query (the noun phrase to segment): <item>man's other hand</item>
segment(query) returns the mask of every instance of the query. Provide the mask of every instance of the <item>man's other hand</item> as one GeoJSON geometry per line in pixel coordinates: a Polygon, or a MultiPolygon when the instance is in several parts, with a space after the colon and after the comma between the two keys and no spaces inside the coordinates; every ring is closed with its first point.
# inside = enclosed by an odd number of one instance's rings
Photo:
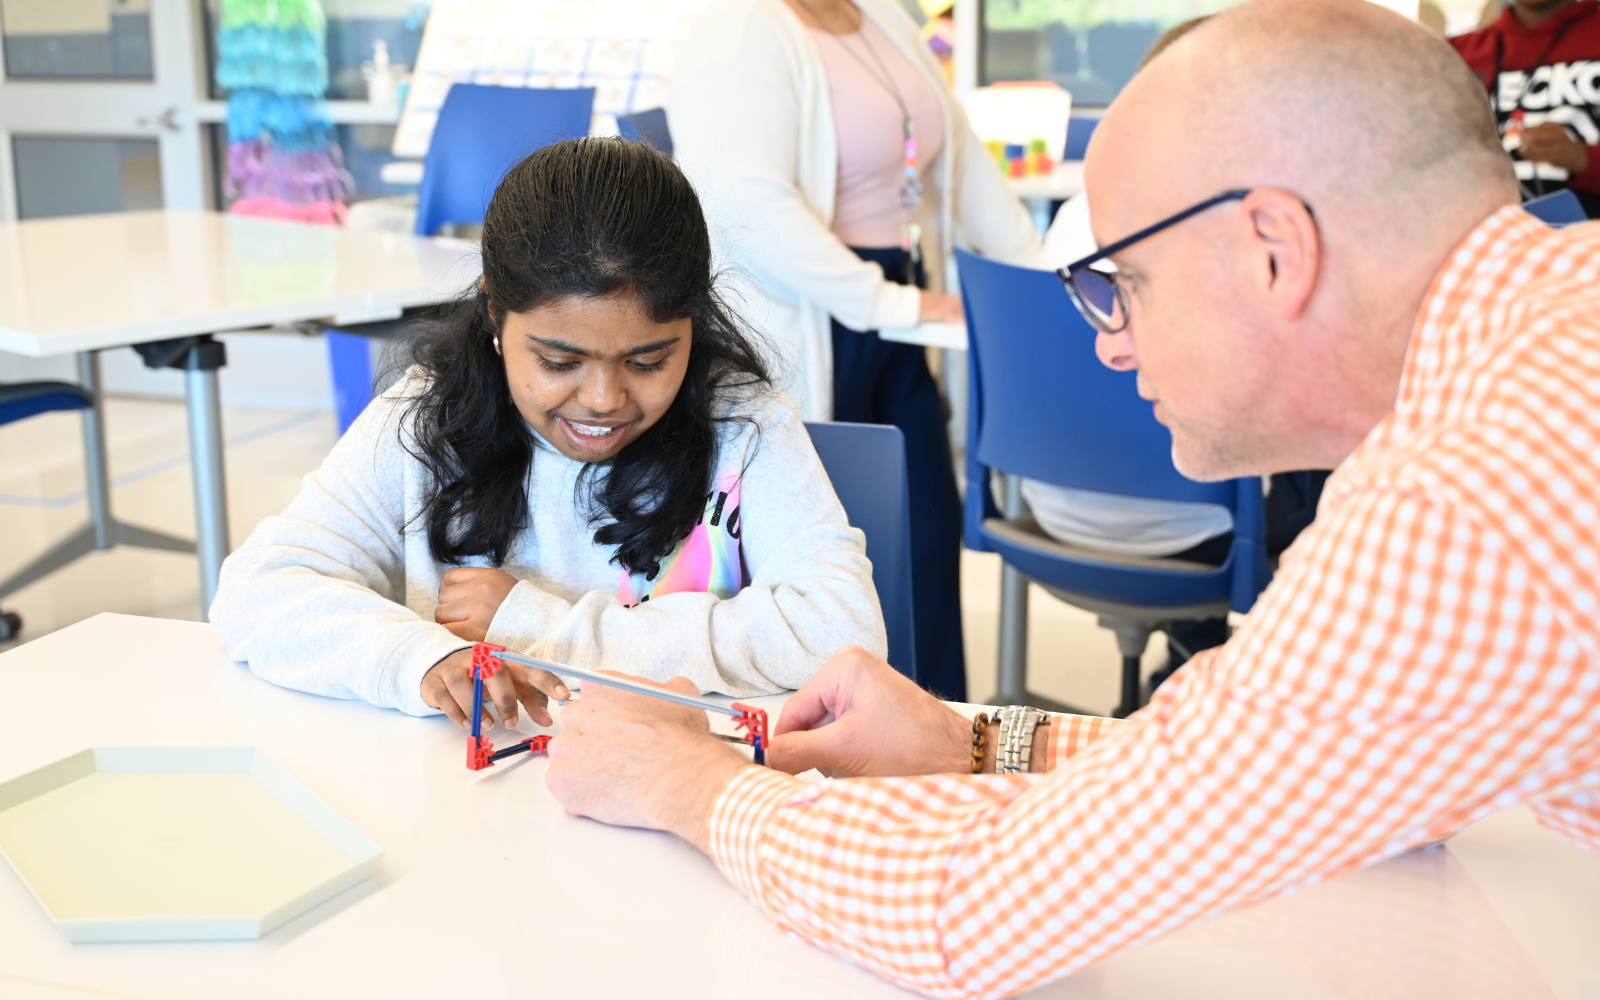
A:
{"type": "Polygon", "coordinates": [[[838,650],[786,704],[775,726],[767,758],[769,765],[793,774],[814,768],[831,777],[896,776],[941,773],[966,773],[971,771],[971,723],[872,654],[853,646],[838,650]]]}

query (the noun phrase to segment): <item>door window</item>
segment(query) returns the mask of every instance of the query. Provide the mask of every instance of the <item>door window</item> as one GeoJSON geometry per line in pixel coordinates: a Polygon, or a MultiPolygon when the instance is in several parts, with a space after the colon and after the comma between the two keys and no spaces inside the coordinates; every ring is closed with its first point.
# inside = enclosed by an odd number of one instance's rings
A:
{"type": "Polygon", "coordinates": [[[153,67],[149,0],[0,0],[0,19],[6,75],[8,79],[153,79],[153,67]]]}
{"type": "Polygon", "coordinates": [[[13,166],[16,185],[18,218],[23,220],[56,216],[161,208],[163,204],[159,143],[155,139],[41,136],[15,135],[12,140],[13,166]]]}

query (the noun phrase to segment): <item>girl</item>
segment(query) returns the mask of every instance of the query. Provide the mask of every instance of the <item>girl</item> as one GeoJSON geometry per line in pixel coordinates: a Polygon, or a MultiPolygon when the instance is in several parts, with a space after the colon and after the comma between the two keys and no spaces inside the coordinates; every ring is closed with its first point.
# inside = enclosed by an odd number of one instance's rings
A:
{"type": "MultiPolygon", "coordinates": [[[[620,669],[661,680],[683,674],[703,689],[744,696],[800,686],[836,648],[854,643],[883,654],[887,641],[861,533],[849,526],[792,401],[774,393],[761,357],[716,295],[707,228],[694,190],[670,160],[641,143],[583,138],[546,147],[521,162],[501,182],[483,220],[483,280],[446,325],[418,339],[409,376],[366,409],[282,516],[266,519],[225,564],[211,619],[235,657],[275,684],[471,723],[470,642],[484,640],[556,662],[620,669]]],[[[504,726],[516,724],[519,702],[534,722],[549,725],[545,698],[569,696],[556,676],[512,666],[487,685],[504,726]]]]}

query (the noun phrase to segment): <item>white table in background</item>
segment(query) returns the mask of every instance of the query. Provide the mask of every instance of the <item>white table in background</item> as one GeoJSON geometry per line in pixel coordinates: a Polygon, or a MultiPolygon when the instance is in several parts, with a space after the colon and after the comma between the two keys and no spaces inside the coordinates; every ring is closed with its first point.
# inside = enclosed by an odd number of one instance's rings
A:
{"type": "MultiPolygon", "coordinates": [[[[216,371],[221,347],[209,335],[233,330],[322,319],[348,324],[394,318],[405,308],[442,302],[457,294],[477,276],[476,248],[455,242],[230,216],[209,212],[169,210],[69,217],[0,224],[0,350],[35,357],[77,354],[81,383],[99,397],[99,350],[157,342],[174,342],[175,366],[185,369],[203,615],[209,606],[228,543],[221,420],[216,371]]],[[[188,550],[186,543],[111,520],[101,409],[85,411],[85,440],[92,525],[35,562],[40,567],[78,547],[107,548],[119,542],[188,550]]]]}
{"type": "Polygon", "coordinates": [[[1069,161],[1058,162],[1051,174],[1007,179],[1011,189],[1027,206],[1036,226],[1042,234],[1046,231],[1050,222],[1050,204],[1055,201],[1064,201],[1083,191],[1083,161],[1069,161]]]}
{"type": "MultiPolygon", "coordinates": [[[[0,863],[0,996],[13,1000],[106,996],[164,1000],[365,998],[648,998],[652,1000],[811,1000],[910,996],[845,963],[783,935],[692,849],[663,834],[607,827],[566,815],[543,787],[544,760],[530,758],[475,774],[464,767],[465,735],[447,722],[300,694],[267,685],[230,660],[209,625],[103,614],[0,655],[0,781],[92,746],[251,745],[260,747],[387,850],[375,877],[254,942],[73,945],[64,941],[11,869],[0,863]]],[[[1179,932],[1030,994],[1053,1000],[1311,1000],[1382,997],[1397,1000],[1593,1000],[1600,992],[1600,859],[1537,827],[1525,809],[1494,815],[1451,841],[1179,932]]]]}

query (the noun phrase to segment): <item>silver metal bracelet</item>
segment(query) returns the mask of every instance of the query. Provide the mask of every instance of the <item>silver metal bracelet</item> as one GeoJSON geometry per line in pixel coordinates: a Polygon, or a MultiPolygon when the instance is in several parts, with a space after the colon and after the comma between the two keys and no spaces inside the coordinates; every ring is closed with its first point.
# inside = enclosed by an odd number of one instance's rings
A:
{"type": "Polygon", "coordinates": [[[996,717],[1000,724],[996,752],[996,774],[1025,774],[1030,772],[1032,743],[1037,726],[1049,719],[1048,714],[1029,706],[1008,706],[999,710],[996,717]]]}

